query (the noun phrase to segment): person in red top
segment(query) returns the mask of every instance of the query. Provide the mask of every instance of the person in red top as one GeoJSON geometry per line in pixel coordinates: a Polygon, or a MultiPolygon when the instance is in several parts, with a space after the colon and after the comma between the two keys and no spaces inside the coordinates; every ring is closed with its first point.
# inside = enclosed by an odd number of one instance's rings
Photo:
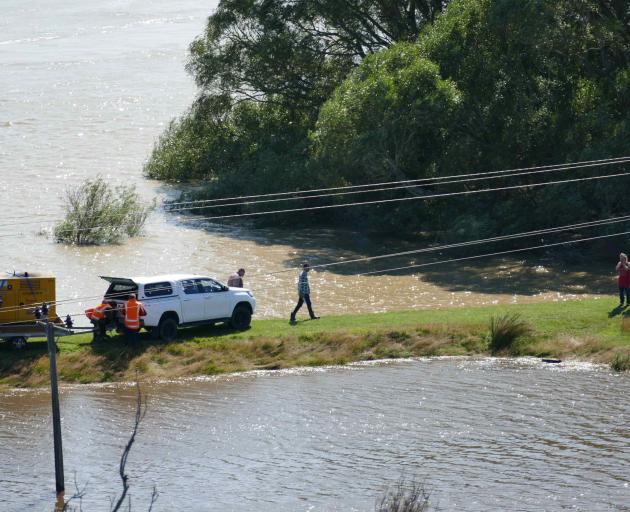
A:
{"type": "Polygon", "coordinates": [[[618,275],[618,282],[620,302],[620,306],[624,306],[624,297],[625,295],[626,305],[630,305],[630,266],[628,262],[628,256],[624,253],[619,254],[619,261],[616,266],[616,268],[618,275]]]}

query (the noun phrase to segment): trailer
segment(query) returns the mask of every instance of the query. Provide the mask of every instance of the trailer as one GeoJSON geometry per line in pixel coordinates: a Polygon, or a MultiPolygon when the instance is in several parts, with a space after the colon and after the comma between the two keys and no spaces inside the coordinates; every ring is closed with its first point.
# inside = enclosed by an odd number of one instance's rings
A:
{"type": "Polygon", "coordinates": [[[13,272],[12,274],[0,275],[0,339],[10,344],[17,349],[24,349],[29,338],[46,336],[45,328],[40,319],[36,319],[35,314],[37,309],[44,303],[48,304],[48,311],[47,320],[60,327],[64,325],[57,315],[55,305],[56,297],[55,278],[50,275],[26,272],[20,273],[13,272]]]}

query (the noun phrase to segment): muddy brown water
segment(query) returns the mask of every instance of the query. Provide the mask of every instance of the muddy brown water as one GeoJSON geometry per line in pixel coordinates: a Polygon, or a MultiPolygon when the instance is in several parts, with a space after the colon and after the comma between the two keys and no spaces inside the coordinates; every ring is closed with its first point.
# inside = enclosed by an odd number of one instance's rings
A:
{"type": "MultiPolygon", "coordinates": [[[[395,484],[402,475],[423,481],[440,510],[600,511],[627,510],[630,503],[630,405],[630,375],[613,375],[605,368],[586,365],[546,365],[536,360],[469,360],[446,358],[335,368],[251,373],[196,381],[142,385],[148,396],[148,411],[128,463],[134,510],[145,510],[154,484],[161,494],[154,510],[235,511],[370,511],[387,486],[395,484]]],[[[75,472],[79,485],[86,486],[84,510],[108,510],[108,498],[119,492],[118,459],[131,428],[135,404],[133,386],[63,388],[61,400],[67,485],[72,489],[75,472]]],[[[1,395],[0,509],[4,511],[50,511],[54,502],[54,469],[51,444],[50,397],[46,391],[17,391],[1,395]]]]}

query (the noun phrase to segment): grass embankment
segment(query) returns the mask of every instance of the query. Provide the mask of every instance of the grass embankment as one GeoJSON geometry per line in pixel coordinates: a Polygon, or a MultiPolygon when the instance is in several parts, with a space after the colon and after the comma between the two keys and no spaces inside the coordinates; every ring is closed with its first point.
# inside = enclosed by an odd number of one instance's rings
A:
{"type": "MultiPolygon", "coordinates": [[[[516,313],[531,326],[531,330],[505,350],[502,355],[526,355],[609,362],[627,357],[630,352],[630,332],[623,329],[624,322],[630,320],[625,311],[615,307],[612,299],[534,304],[401,312],[361,315],[328,316],[316,321],[300,321],[297,326],[290,326],[286,320],[255,320],[250,330],[236,333],[222,326],[182,329],[176,342],[166,343],[153,340],[145,332],[138,347],[126,347],[121,337],[112,337],[106,341],[92,344],[88,334],[59,339],[58,370],[61,381],[82,383],[133,380],[138,373],[143,379],[172,378],[215,374],[256,369],[276,369],[300,366],[315,366],[376,359],[442,355],[489,355],[489,325],[491,317],[516,313]]],[[[7,386],[40,386],[48,383],[48,360],[45,341],[29,341],[29,349],[19,352],[3,348],[0,358],[0,384],[7,386]]]]}

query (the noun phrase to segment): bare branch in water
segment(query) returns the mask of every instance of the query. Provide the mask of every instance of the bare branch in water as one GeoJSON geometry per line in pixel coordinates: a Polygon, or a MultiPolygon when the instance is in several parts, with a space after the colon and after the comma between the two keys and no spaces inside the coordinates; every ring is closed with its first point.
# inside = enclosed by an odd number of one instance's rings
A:
{"type": "MultiPolygon", "coordinates": [[[[136,382],[136,409],[134,425],[131,435],[123,451],[119,466],[119,473],[122,483],[123,490],[121,495],[112,507],[110,508],[111,512],[116,512],[120,510],[126,498],[129,488],[129,478],[126,472],[126,465],[128,457],[135,440],[141,422],[144,418],[146,414],[146,400],[142,394],[139,382],[136,382]]],[[[152,496],[151,507],[157,498],[155,488],[152,496]]],[[[131,502],[129,499],[129,511],[131,508],[131,502]]]]}
{"type": "Polygon", "coordinates": [[[59,512],[67,512],[76,511],[77,509],[74,507],[71,508],[70,506],[72,502],[78,500],[78,512],[83,512],[82,505],[82,500],[86,493],[87,482],[81,489],[78,484],[76,471],[74,473],[74,479],[75,493],[69,498],[64,502],[63,506],[59,512]]]}

